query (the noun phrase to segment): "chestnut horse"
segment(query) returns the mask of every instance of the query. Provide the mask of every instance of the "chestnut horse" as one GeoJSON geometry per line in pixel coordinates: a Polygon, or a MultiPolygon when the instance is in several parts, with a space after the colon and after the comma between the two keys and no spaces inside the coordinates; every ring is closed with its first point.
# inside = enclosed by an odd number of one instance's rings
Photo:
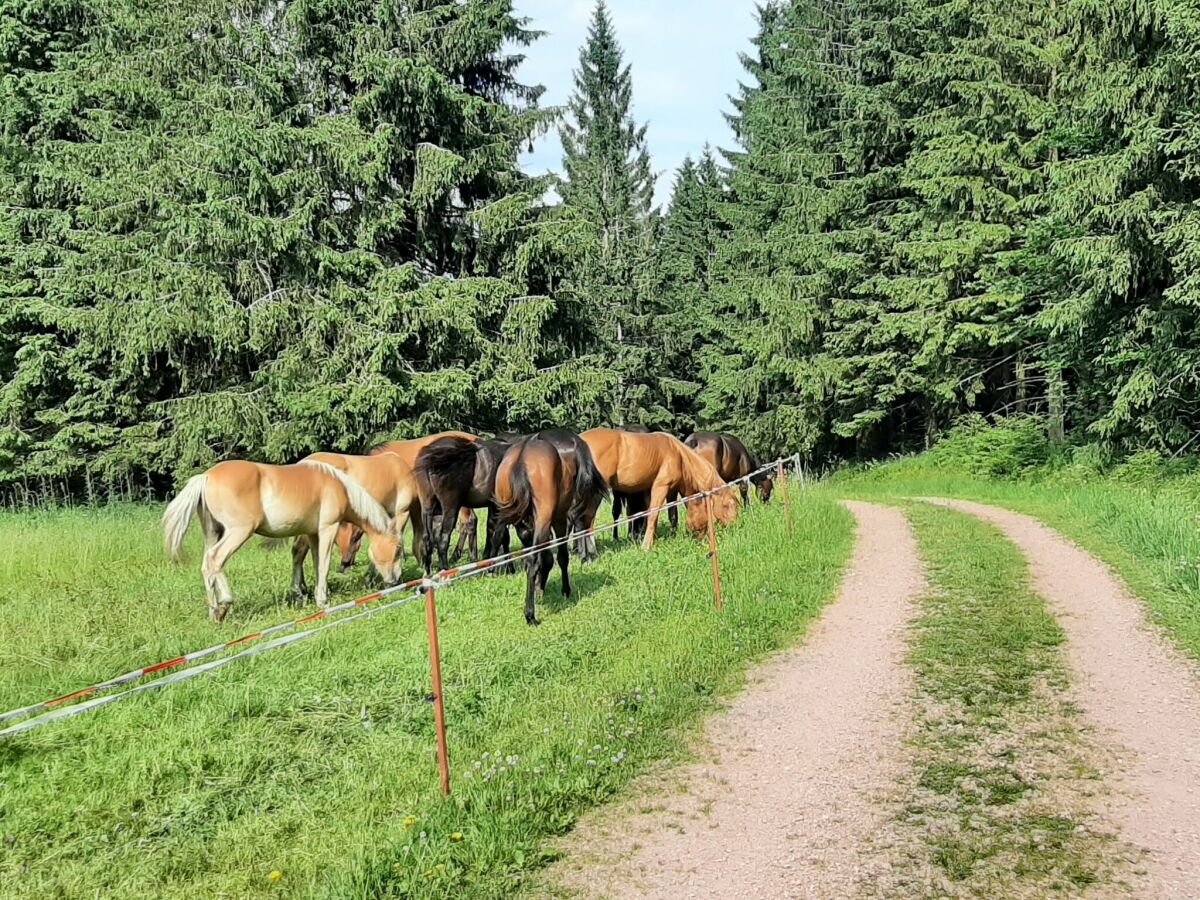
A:
{"type": "MultiPolygon", "coordinates": [[[[649,493],[629,494],[614,490],[612,496],[612,516],[614,523],[619,523],[622,513],[631,517],[647,511],[649,500],[649,493]]],[[[632,518],[628,523],[628,536],[630,540],[644,537],[647,517],[632,518]]],[[[645,425],[620,425],[617,430],[637,434],[649,434],[653,431],[645,425]]],[[[619,528],[614,526],[613,533],[614,544],[620,541],[619,528]]],[[[670,513],[676,511],[672,506],[670,513]]],[[[672,526],[676,521],[672,519],[672,526]]]]}
{"type": "MultiPolygon", "coordinates": [[[[345,473],[364,487],[375,500],[382,505],[394,522],[394,533],[388,537],[378,536],[371,541],[384,541],[378,553],[372,553],[372,559],[385,559],[389,550],[394,561],[378,573],[386,587],[401,581],[403,562],[403,533],[413,511],[419,512],[419,498],[416,480],[411,466],[395,454],[379,454],[372,457],[337,453],[319,452],[306,457],[302,462],[320,462],[331,466],[345,473]]],[[[293,549],[294,565],[300,573],[299,580],[300,594],[304,593],[302,569],[303,562],[310,548],[306,535],[296,539],[293,549]]],[[[422,539],[422,524],[419,514],[413,517],[414,545],[422,539]]],[[[339,527],[339,538],[344,529],[339,527]]]]}
{"type": "MultiPolygon", "coordinates": [[[[581,437],[589,446],[598,468],[612,490],[628,494],[650,493],[649,512],[642,548],[651,550],[656,536],[658,513],[668,498],[690,495],[705,491],[717,491],[712,496],[712,507],[716,520],[725,525],[737,518],[738,504],[735,492],[727,486],[713,466],[673,436],[665,433],[637,434],[611,429],[600,428],[584,432],[581,437]]],[[[703,499],[696,499],[686,505],[688,526],[696,535],[706,530],[708,523],[707,507],[703,499]]],[[[593,521],[588,521],[585,527],[591,527],[593,521]]]]}
{"type": "MultiPolygon", "coordinates": [[[[387,453],[396,455],[411,468],[415,468],[417,455],[426,446],[436,440],[447,437],[457,437],[473,441],[477,439],[473,434],[457,431],[448,431],[420,438],[400,441],[390,441],[379,444],[369,450],[367,455],[374,456],[387,453]]],[[[347,524],[338,533],[337,544],[341,554],[341,568],[343,573],[353,566],[363,535],[362,530],[347,524]]],[[[424,523],[418,523],[418,516],[413,516],[414,532],[412,550],[414,557],[420,559],[422,555],[421,543],[422,533],[425,529],[424,523]]],[[[460,527],[465,531],[467,526],[467,522],[461,522],[460,527]]],[[[475,518],[471,512],[470,517],[475,518]]]]}
{"type": "MultiPolygon", "coordinates": [[[[607,484],[597,468],[587,444],[571,433],[557,430],[521,440],[511,445],[501,461],[495,477],[495,498],[502,523],[514,525],[524,546],[531,547],[548,541],[553,537],[565,539],[557,550],[564,598],[570,596],[568,539],[575,523],[583,523],[590,509],[592,517],[608,490],[607,484]]],[[[549,549],[526,557],[527,586],[524,615],[528,624],[537,626],[536,603],[544,593],[553,557],[549,549]]]]}
{"type": "MultiPolygon", "coordinates": [[[[748,475],[760,467],[760,463],[738,438],[730,435],[710,432],[695,432],[685,438],[684,443],[712,464],[726,481],[733,481],[748,475]]],[[[773,491],[773,475],[768,470],[748,480],[755,485],[760,501],[767,503],[773,491]]],[[[749,484],[743,480],[739,485],[744,505],[749,503],[749,484]]]]}
{"type": "MultiPolygon", "coordinates": [[[[206,546],[201,569],[212,621],[222,622],[234,600],[223,570],[228,559],[255,533],[272,539],[306,535],[315,547],[316,601],[321,608],[327,607],[327,579],[336,532],[344,521],[363,529],[371,539],[370,547],[373,560],[382,573],[392,561],[393,548],[387,544],[394,527],[384,508],[359,484],[338,469],[318,461],[282,466],[235,460],[219,463],[206,472],[192,477],[164,512],[163,521],[166,553],[176,560],[192,518],[199,516],[206,546]]],[[[293,569],[293,588],[301,583],[293,569]]]]}

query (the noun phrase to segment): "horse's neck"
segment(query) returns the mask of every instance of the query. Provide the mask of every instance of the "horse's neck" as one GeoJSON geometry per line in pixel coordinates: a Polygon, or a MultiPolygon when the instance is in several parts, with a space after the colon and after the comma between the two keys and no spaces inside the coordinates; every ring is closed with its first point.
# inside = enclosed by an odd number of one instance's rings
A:
{"type": "Polygon", "coordinates": [[[704,460],[697,454],[691,454],[681,451],[682,463],[686,476],[689,482],[688,489],[690,493],[696,493],[711,489],[716,486],[716,469],[705,464],[704,460]]]}

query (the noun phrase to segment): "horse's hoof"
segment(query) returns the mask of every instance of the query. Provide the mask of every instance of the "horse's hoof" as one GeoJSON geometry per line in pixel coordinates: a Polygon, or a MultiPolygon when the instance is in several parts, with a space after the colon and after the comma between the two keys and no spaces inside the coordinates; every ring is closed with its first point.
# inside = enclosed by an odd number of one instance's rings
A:
{"type": "Polygon", "coordinates": [[[527,617],[527,624],[531,626],[540,626],[541,622],[535,617],[527,617]]]}
{"type": "Polygon", "coordinates": [[[230,604],[222,604],[211,611],[212,619],[214,622],[219,624],[223,622],[227,615],[230,608],[230,604]]]}

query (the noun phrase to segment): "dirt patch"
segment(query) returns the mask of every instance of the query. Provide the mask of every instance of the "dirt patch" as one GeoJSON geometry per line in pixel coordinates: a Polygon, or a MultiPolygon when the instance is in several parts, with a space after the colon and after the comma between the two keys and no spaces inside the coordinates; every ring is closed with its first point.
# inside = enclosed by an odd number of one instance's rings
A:
{"type": "Polygon", "coordinates": [[[1200,897],[1200,683],[1195,669],[1146,620],[1143,607],[1104,564],[1031,517],[966,501],[927,500],[981,517],[1001,529],[1028,557],[1035,589],[1045,597],[1067,635],[1067,655],[1074,677],[1072,695],[1101,741],[1110,741],[1117,764],[1107,779],[1112,791],[1106,812],[1124,839],[1146,850],[1144,869],[1136,879],[1134,893],[1140,897],[1200,897]]]}
{"type": "Polygon", "coordinates": [[[563,844],[566,857],[551,869],[548,880],[560,890],[588,897],[846,897],[888,860],[870,851],[870,838],[887,820],[886,804],[879,803],[906,771],[905,730],[911,719],[912,676],[904,661],[907,629],[925,585],[911,528],[899,510],[856,502],[847,504],[859,523],[855,554],[839,594],[800,647],[782,654],[752,672],[748,689],[707,725],[704,761],[670,773],[664,784],[679,791],[666,797],[661,776],[653,789],[644,781],[636,799],[585,819],[563,844]]]}

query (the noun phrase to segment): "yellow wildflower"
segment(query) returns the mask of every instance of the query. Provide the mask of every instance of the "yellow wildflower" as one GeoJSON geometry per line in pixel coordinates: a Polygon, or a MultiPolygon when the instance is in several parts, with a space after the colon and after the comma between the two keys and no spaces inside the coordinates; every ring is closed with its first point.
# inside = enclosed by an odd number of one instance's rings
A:
{"type": "Polygon", "coordinates": [[[417,820],[415,816],[410,815],[403,820],[403,824],[405,828],[410,828],[414,825],[417,820]]]}
{"type": "Polygon", "coordinates": [[[282,877],[282,872],[278,870],[273,870],[268,876],[270,880],[275,881],[279,881],[282,877]]]}
{"type": "Polygon", "coordinates": [[[463,840],[464,836],[462,832],[455,832],[450,835],[450,840],[453,842],[459,842],[463,840]]]}

